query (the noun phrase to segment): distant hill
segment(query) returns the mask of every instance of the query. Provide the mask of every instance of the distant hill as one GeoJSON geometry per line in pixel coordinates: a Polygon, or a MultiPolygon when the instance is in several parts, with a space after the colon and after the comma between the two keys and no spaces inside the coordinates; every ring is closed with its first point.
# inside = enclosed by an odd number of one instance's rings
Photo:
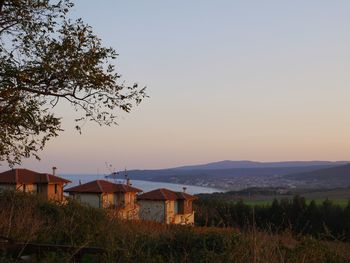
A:
{"type": "Polygon", "coordinates": [[[292,180],[298,180],[310,182],[315,182],[313,181],[321,182],[325,183],[328,182],[331,184],[335,184],[344,185],[342,186],[350,185],[350,164],[346,164],[346,165],[339,166],[322,169],[320,169],[312,171],[293,174],[286,175],[285,178],[292,180]]]}
{"type": "Polygon", "coordinates": [[[224,160],[225,161],[214,162],[206,164],[196,165],[183,166],[170,169],[175,170],[217,170],[224,169],[247,168],[271,168],[292,167],[296,167],[317,166],[334,166],[341,165],[349,163],[348,161],[338,161],[334,162],[326,161],[298,161],[276,162],[257,162],[245,160],[238,161],[224,160]]]}
{"type": "MultiPolygon", "coordinates": [[[[217,179],[218,180],[244,176],[282,176],[290,174],[297,174],[316,170],[326,168],[333,167],[328,165],[317,165],[313,166],[289,167],[280,167],[248,168],[219,169],[201,169],[188,170],[182,169],[179,170],[175,169],[149,170],[131,170],[126,172],[130,179],[141,180],[145,180],[165,182],[179,182],[184,183],[185,181],[217,179]]],[[[125,171],[121,171],[118,173],[121,179],[125,176],[125,171]]]]}
{"type": "Polygon", "coordinates": [[[166,169],[150,170],[137,170],[121,171],[116,175],[111,175],[110,177],[124,178],[126,172],[130,179],[137,180],[142,180],[162,182],[187,184],[194,185],[215,187],[221,189],[242,189],[247,187],[264,186],[270,186],[279,187],[277,186],[293,187],[300,186],[299,179],[289,178],[288,175],[292,175],[298,177],[299,174],[307,174],[310,172],[341,166],[349,162],[341,161],[337,162],[319,161],[310,161],[272,162],[232,161],[222,161],[206,164],[185,166],[166,169]]]}

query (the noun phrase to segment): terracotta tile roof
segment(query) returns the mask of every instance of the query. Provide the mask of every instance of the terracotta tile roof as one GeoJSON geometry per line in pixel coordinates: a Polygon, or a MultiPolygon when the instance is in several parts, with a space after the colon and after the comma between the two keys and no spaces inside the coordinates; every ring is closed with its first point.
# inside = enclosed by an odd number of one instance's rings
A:
{"type": "Polygon", "coordinates": [[[183,192],[175,192],[168,189],[162,188],[161,189],[157,189],[143,194],[139,196],[138,197],[139,200],[194,200],[198,198],[196,197],[183,192]]]}
{"type": "Polygon", "coordinates": [[[143,194],[139,196],[138,197],[139,200],[177,200],[178,197],[175,192],[172,191],[164,188],[160,188],[162,189],[157,189],[143,194]]]}
{"type": "Polygon", "coordinates": [[[112,183],[108,181],[102,180],[97,180],[90,182],[80,185],[64,190],[66,192],[70,192],[75,193],[73,192],[88,193],[112,193],[119,192],[123,193],[130,192],[143,192],[140,189],[123,184],[118,184],[112,183]]]}
{"type": "Polygon", "coordinates": [[[0,173],[0,183],[7,184],[11,184],[32,183],[70,183],[71,181],[65,179],[60,177],[49,174],[44,173],[40,173],[26,169],[21,169],[17,168],[19,169],[14,169],[10,170],[0,173]]]}

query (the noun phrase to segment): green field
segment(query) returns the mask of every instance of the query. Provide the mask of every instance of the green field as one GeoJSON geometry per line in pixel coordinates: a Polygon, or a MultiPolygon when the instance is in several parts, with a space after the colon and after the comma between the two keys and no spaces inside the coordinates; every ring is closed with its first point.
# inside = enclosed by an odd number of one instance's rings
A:
{"type": "Polygon", "coordinates": [[[326,199],[330,200],[334,204],[344,207],[348,205],[350,198],[350,188],[317,189],[303,189],[299,188],[293,189],[289,189],[283,194],[279,193],[275,188],[264,188],[254,187],[254,188],[239,190],[241,191],[233,191],[220,193],[206,194],[202,194],[198,196],[201,198],[212,198],[229,202],[236,202],[242,199],[244,203],[248,205],[255,205],[266,206],[271,205],[274,199],[293,199],[294,196],[300,196],[305,198],[307,203],[309,203],[313,200],[318,204],[322,204],[326,199]]]}
{"type": "Polygon", "coordinates": [[[273,200],[274,199],[264,200],[257,200],[249,199],[251,200],[245,199],[247,200],[243,200],[244,203],[248,205],[257,206],[255,205],[264,206],[268,206],[272,204],[273,200]]]}
{"type": "MultiPolygon", "coordinates": [[[[269,198],[267,199],[243,199],[243,201],[245,204],[255,206],[255,205],[260,206],[268,206],[272,204],[273,200],[273,198],[269,198]]],[[[345,207],[349,204],[349,199],[329,199],[332,203],[340,206],[345,207]]],[[[320,198],[318,199],[306,199],[307,204],[308,204],[313,200],[319,205],[323,203],[326,199],[324,198],[320,198]]],[[[282,198],[277,198],[280,199],[282,198]]]]}

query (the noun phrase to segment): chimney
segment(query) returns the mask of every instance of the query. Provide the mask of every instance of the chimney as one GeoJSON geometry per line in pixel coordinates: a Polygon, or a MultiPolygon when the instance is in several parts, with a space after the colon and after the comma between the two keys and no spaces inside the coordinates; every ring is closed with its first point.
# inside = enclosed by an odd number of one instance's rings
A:
{"type": "Polygon", "coordinates": [[[128,186],[131,186],[130,179],[128,177],[126,183],[128,186]]]}
{"type": "Polygon", "coordinates": [[[53,173],[52,173],[55,177],[56,173],[57,167],[52,167],[52,168],[53,173]]]}
{"type": "Polygon", "coordinates": [[[187,187],[183,187],[183,192],[186,193],[186,191],[187,187]]]}

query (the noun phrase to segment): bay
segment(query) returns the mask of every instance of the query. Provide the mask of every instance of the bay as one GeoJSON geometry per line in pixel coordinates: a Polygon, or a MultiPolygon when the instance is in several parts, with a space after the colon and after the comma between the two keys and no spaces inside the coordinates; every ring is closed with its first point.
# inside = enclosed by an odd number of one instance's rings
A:
{"type": "MultiPolygon", "coordinates": [[[[219,189],[190,185],[176,184],[172,183],[158,182],[138,180],[131,180],[132,186],[141,189],[144,193],[155,189],[162,188],[166,188],[173,191],[183,191],[183,188],[186,187],[186,192],[190,194],[209,193],[219,192],[223,192],[223,190],[219,189]]],[[[125,183],[125,180],[118,179],[118,180],[107,178],[103,175],[89,174],[62,174],[61,176],[71,181],[65,188],[65,189],[82,184],[95,180],[105,180],[109,181],[113,183],[125,183]]]]}

